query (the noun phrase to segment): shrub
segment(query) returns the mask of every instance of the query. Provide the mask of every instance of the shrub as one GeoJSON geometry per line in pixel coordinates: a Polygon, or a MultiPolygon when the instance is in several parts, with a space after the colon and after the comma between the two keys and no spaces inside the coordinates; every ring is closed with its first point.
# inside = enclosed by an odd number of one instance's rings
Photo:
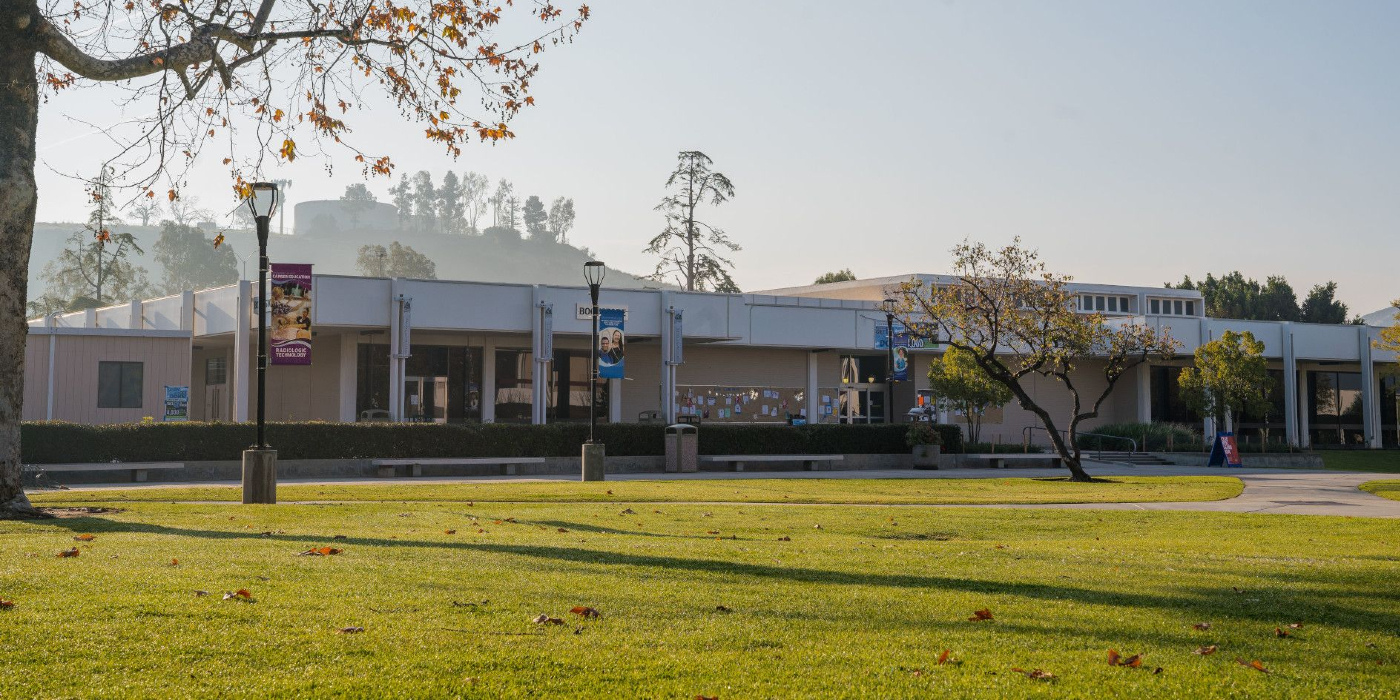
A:
{"type": "MultiPolygon", "coordinates": [[[[511,424],[465,425],[307,422],[267,424],[267,438],[281,459],[331,459],[425,457],[577,456],[589,430],[586,424],[517,425],[511,424]]],[[[87,425],[56,422],[35,422],[22,424],[23,460],[30,464],[101,462],[237,460],[255,438],[255,426],[250,423],[170,423],[87,425]]],[[[700,426],[699,441],[700,454],[894,454],[907,452],[904,424],[810,426],[731,425],[700,426]]],[[[664,426],[647,424],[609,424],[597,428],[610,456],[658,456],[664,454],[664,426]]],[[[947,452],[962,451],[961,432],[956,426],[936,426],[947,452]]]]}
{"type": "MultiPolygon", "coordinates": [[[[1201,451],[1204,437],[1200,431],[1190,426],[1172,423],[1152,422],[1154,423],[1126,423],[1105,425],[1094,428],[1090,432],[1136,440],[1140,451],[1168,451],[1169,447],[1173,451],[1201,451]]],[[[1079,443],[1082,450],[1125,450],[1129,448],[1128,444],[1121,440],[1110,440],[1091,436],[1080,436],[1079,443]]]]}
{"type": "Polygon", "coordinates": [[[905,439],[906,445],[912,448],[925,445],[942,445],[941,434],[926,422],[915,422],[910,424],[906,432],[905,439]]]}

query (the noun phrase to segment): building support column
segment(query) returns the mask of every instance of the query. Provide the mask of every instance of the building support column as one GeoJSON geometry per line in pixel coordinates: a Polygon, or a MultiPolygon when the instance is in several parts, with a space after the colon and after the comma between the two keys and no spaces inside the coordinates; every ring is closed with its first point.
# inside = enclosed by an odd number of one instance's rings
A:
{"type": "Polygon", "coordinates": [[[339,393],[339,420],[346,423],[355,422],[358,418],[356,410],[358,402],[358,335],[353,331],[347,331],[340,336],[339,393]]]}
{"type": "Polygon", "coordinates": [[[46,320],[48,328],[48,353],[47,376],[46,420],[54,420],[54,413],[56,342],[57,333],[53,324],[53,318],[51,314],[46,320]]]}
{"type": "Polygon", "coordinates": [[[482,391],[480,402],[481,419],[483,423],[494,423],[496,416],[495,412],[496,388],[496,350],[495,339],[487,338],[483,343],[482,391]]]}
{"type": "Polygon", "coordinates": [[[1381,446],[1381,432],[1378,428],[1380,423],[1379,416],[1379,387],[1373,364],[1370,327],[1365,324],[1356,327],[1358,333],[1359,353],[1361,366],[1363,423],[1364,444],[1369,448],[1378,450],[1381,446]]]}
{"type": "Polygon", "coordinates": [[[821,423],[823,417],[820,411],[819,360],[819,353],[815,351],[808,351],[806,359],[806,380],[805,385],[806,399],[805,406],[807,423],[812,424],[821,423]]]}
{"type": "Polygon", "coordinates": [[[1299,415],[1297,378],[1298,374],[1294,346],[1293,331],[1291,322],[1284,322],[1282,326],[1282,337],[1283,365],[1282,369],[1285,410],[1285,427],[1286,441],[1290,447],[1300,447],[1299,428],[1299,415]]]}
{"type": "Polygon", "coordinates": [[[233,421],[241,423],[248,422],[249,410],[250,382],[253,372],[251,354],[250,327],[255,321],[252,315],[253,311],[251,281],[239,281],[234,324],[233,373],[233,421]]]}
{"type": "Polygon", "coordinates": [[[401,291],[399,278],[390,279],[389,316],[390,320],[389,333],[389,376],[388,409],[390,422],[401,422],[403,418],[403,398],[404,378],[401,372],[401,363],[399,357],[403,350],[401,346],[401,291]]]}
{"type": "Polygon", "coordinates": [[[1144,424],[1152,422],[1151,379],[1151,367],[1146,361],[1138,366],[1136,379],[1137,391],[1137,400],[1136,405],[1137,421],[1144,424]]]}
{"type": "Polygon", "coordinates": [[[1311,448],[1310,427],[1309,418],[1310,402],[1307,377],[1308,371],[1304,367],[1297,372],[1296,379],[1298,390],[1299,402],[1297,415],[1299,426],[1299,438],[1300,448],[1311,448]]]}

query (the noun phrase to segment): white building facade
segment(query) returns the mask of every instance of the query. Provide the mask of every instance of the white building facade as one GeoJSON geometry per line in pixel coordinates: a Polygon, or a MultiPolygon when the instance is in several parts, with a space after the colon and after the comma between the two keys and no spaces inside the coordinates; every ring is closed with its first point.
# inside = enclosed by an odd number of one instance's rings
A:
{"type": "MultiPolygon", "coordinates": [[[[914,277],[935,284],[954,278],[914,275],[742,294],[603,289],[600,306],[626,312],[626,378],[610,380],[599,392],[588,391],[590,329],[587,288],[317,275],[313,279],[312,362],[309,366],[273,366],[268,369],[267,415],[270,420],[476,422],[541,423],[587,420],[590,409],[612,422],[697,420],[703,423],[862,423],[901,420],[911,407],[936,401],[928,390],[927,362],[939,348],[914,349],[908,380],[887,385],[888,351],[881,346],[885,316],[878,306],[889,289],[914,277]]],[[[1176,359],[1156,359],[1119,383],[1095,424],[1160,421],[1192,423],[1209,435],[1214,428],[1189,413],[1176,396],[1176,376],[1198,346],[1228,330],[1249,331],[1263,342],[1278,389],[1273,407],[1242,417],[1233,428],[1245,440],[1286,441],[1294,445],[1396,446],[1396,381],[1383,370],[1397,359],[1372,347],[1379,327],[1261,322],[1206,318],[1200,293],[1186,290],[1074,283],[1079,308],[1157,325],[1183,344],[1176,359]]],[[[160,396],[117,394],[124,407],[112,410],[113,379],[137,370],[110,364],[152,362],[162,382],[183,380],[189,388],[191,420],[246,421],[254,414],[257,329],[251,282],[32,321],[24,419],[129,422],[138,414],[160,420],[160,396]],[[159,338],[160,358],[141,359],[145,350],[127,347],[140,338],[159,338]],[[169,366],[186,362],[189,376],[171,379],[169,366]],[[57,338],[83,350],[64,353],[57,338]],[[79,383],[56,381],[57,376],[87,377],[79,383]],[[106,338],[79,344],[72,338],[106,338]]],[[[1014,403],[986,417],[983,440],[1021,442],[1039,421],[1014,403]]],[[[1030,388],[1037,399],[1066,416],[1069,396],[1052,382],[1036,380],[1030,388]]],[[[1085,382],[1097,373],[1087,361],[1085,382]]]]}

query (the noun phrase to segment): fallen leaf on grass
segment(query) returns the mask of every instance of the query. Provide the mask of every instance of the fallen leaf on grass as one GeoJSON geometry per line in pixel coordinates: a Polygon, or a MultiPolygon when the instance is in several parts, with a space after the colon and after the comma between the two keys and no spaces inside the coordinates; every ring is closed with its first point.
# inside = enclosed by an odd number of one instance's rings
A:
{"type": "Polygon", "coordinates": [[[1053,681],[1056,677],[1054,674],[1037,669],[1027,671],[1023,669],[1014,667],[1010,670],[1023,674],[1029,679],[1053,681]]]}
{"type": "Polygon", "coordinates": [[[1237,657],[1235,660],[1240,665],[1265,673],[1269,673],[1269,671],[1265,668],[1260,660],[1254,660],[1247,662],[1242,659],[1237,657]]]}
{"type": "Polygon", "coordinates": [[[82,534],[72,538],[76,541],[85,542],[89,542],[95,540],[95,536],[91,534],[82,534]]]}
{"type": "Polygon", "coordinates": [[[349,538],[345,535],[336,535],[331,539],[336,540],[345,540],[349,538]]]}
{"type": "Polygon", "coordinates": [[[910,672],[912,676],[917,677],[923,676],[925,672],[921,668],[907,669],[900,669],[910,672]]]}
{"type": "Polygon", "coordinates": [[[950,650],[946,649],[938,656],[937,665],[943,665],[949,660],[950,654],[950,650]]]}
{"type": "Polygon", "coordinates": [[[1194,654],[1204,656],[1209,656],[1217,651],[1217,645],[1201,646],[1192,652],[1194,654]]]}
{"type": "Polygon", "coordinates": [[[73,548],[59,552],[56,556],[59,558],[69,558],[78,557],[80,554],[78,547],[73,547],[73,548]]]}
{"type": "Polygon", "coordinates": [[[560,527],[557,530],[558,533],[568,533],[569,531],[568,529],[560,527]]]}
{"type": "Polygon", "coordinates": [[[1108,665],[1113,666],[1121,666],[1133,668],[1137,668],[1141,667],[1143,655],[1139,654],[1123,659],[1117,650],[1111,649],[1108,652],[1108,665]]]}
{"type": "Polygon", "coordinates": [[[606,493],[608,495],[613,495],[613,491],[611,490],[607,490],[606,493]]]}
{"type": "Polygon", "coordinates": [[[976,610],[972,616],[967,619],[970,621],[990,621],[994,619],[993,615],[989,609],[985,608],[984,609],[976,610]]]}
{"type": "Polygon", "coordinates": [[[814,529],[822,529],[822,527],[820,524],[816,524],[812,527],[814,527],[814,529]]]}
{"type": "Polygon", "coordinates": [[[355,634],[362,633],[365,631],[363,627],[354,626],[352,627],[347,627],[339,629],[336,633],[343,634],[355,634]]]}
{"type": "Polygon", "coordinates": [[[13,608],[16,604],[12,601],[3,599],[0,599],[0,609],[9,609],[13,608]]]}
{"type": "Polygon", "coordinates": [[[564,624],[562,619],[550,617],[548,614],[541,614],[532,620],[536,624],[543,624],[560,625],[564,624]]]}
{"type": "Polygon", "coordinates": [[[789,536],[783,536],[776,539],[779,541],[785,541],[783,542],[791,541],[791,537],[789,536]]]}
{"type": "Polygon", "coordinates": [[[464,602],[452,601],[452,607],[468,607],[475,608],[489,603],[489,600],[484,600],[479,602],[464,602]]]}
{"type": "Polygon", "coordinates": [[[1200,623],[1193,624],[1193,629],[1198,631],[1202,631],[1209,630],[1212,626],[1212,624],[1208,622],[1204,622],[1200,623]]]}
{"type": "Polygon", "coordinates": [[[252,597],[250,593],[247,589],[240,589],[233,592],[226,592],[223,597],[224,601],[233,600],[239,602],[246,602],[250,603],[257,602],[252,597]]]}
{"type": "Polygon", "coordinates": [[[313,548],[300,553],[298,556],[329,556],[341,554],[343,550],[338,548],[326,547],[321,547],[319,548],[313,548]]]}
{"type": "Polygon", "coordinates": [[[695,695],[693,700],[718,700],[718,696],[706,696],[698,694],[695,695]]]}
{"type": "Polygon", "coordinates": [[[1274,632],[1276,637],[1281,638],[1287,638],[1291,636],[1291,633],[1281,628],[1277,627],[1274,632]]]}
{"type": "Polygon", "coordinates": [[[1303,623],[1299,622],[1294,622],[1296,623],[1291,623],[1287,625],[1288,628],[1293,629],[1300,629],[1303,627],[1303,623]]]}
{"type": "Polygon", "coordinates": [[[727,613],[732,612],[732,609],[724,605],[717,605],[715,609],[716,612],[727,613]]]}
{"type": "Polygon", "coordinates": [[[583,606],[575,606],[569,611],[573,614],[579,615],[584,618],[596,618],[600,617],[600,613],[594,608],[583,606]]]}
{"type": "Polygon", "coordinates": [[[626,508],[628,509],[625,509],[619,513],[621,515],[636,514],[636,512],[630,508],[626,508]]]}
{"type": "Polygon", "coordinates": [[[453,529],[449,529],[444,531],[444,534],[449,535],[453,535],[457,533],[457,530],[453,529]]]}
{"type": "Polygon", "coordinates": [[[168,565],[172,567],[176,567],[179,566],[179,560],[176,558],[172,558],[169,563],[168,565]]]}
{"type": "Polygon", "coordinates": [[[195,590],[194,593],[195,597],[201,597],[208,596],[210,592],[203,590],[195,590]]]}
{"type": "Polygon", "coordinates": [[[1006,545],[1002,544],[996,544],[994,548],[999,550],[1007,548],[1006,547],[1006,545]]]}
{"type": "Polygon", "coordinates": [[[715,531],[711,530],[713,531],[707,531],[707,534],[712,535],[718,535],[720,531],[715,531]]]}

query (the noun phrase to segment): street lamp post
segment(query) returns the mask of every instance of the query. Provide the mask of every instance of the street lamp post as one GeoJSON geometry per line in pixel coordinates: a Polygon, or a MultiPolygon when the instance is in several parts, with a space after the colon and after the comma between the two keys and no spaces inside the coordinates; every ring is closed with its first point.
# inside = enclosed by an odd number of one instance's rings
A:
{"type": "Polygon", "coordinates": [[[599,338],[599,293],[601,284],[606,274],[606,266],[600,261],[589,261],[584,264],[584,276],[589,288],[591,307],[590,384],[590,399],[589,438],[582,448],[582,481],[600,481],[604,479],[605,445],[596,441],[597,407],[597,396],[600,379],[598,350],[599,338]]]}
{"type": "Polygon", "coordinates": [[[252,184],[248,204],[255,220],[259,246],[259,275],[257,297],[258,333],[256,431],[257,444],[243,453],[243,503],[276,503],[276,452],[267,446],[265,432],[267,345],[266,329],[268,259],[267,246],[271,218],[278,208],[278,187],[275,183],[260,182],[252,184]]]}
{"type": "Polygon", "coordinates": [[[895,374],[894,367],[893,331],[894,313],[898,304],[893,298],[885,298],[881,306],[885,312],[887,321],[887,368],[886,379],[887,387],[886,406],[887,422],[894,423],[893,397],[894,389],[894,378],[895,374]]]}

